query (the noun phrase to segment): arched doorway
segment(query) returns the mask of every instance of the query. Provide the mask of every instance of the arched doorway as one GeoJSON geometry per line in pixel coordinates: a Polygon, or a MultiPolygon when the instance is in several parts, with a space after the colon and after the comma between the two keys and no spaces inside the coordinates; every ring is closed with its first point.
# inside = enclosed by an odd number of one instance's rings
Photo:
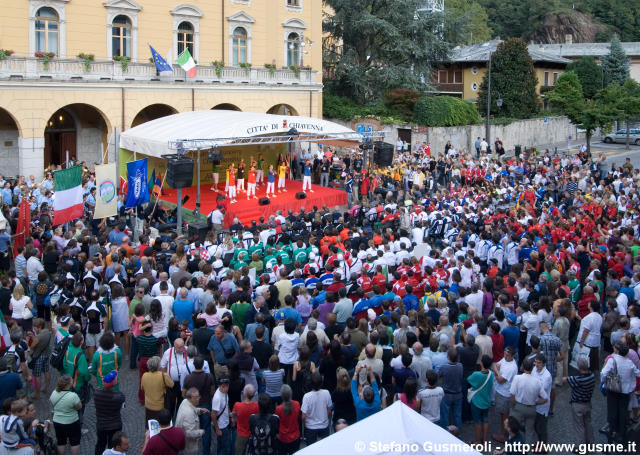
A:
{"type": "Polygon", "coordinates": [[[105,151],[108,145],[108,137],[109,125],[104,115],[96,108],[88,104],[76,103],[59,108],[47,121],[44,134],[45,141],[44,154],[44,167],[57,166],[65,166],[69,159],[78,163],[84,161],[90,167],[95,164],[105,163],[105,151]]]}
{"type": "Polygon", "coordinates": [[[295,109],[291,106],[287,104],[279,104],[272,106],[267,112],[268,114],[285,115],[290,115],[297,116],[298,114],[297,110],[295,109]]]}
{"type": "Polygon", "coordinates": [[[211,110],[224,110],[241,111],[241,109],[235,105],[234,105],[230,103],[222,103],[213,107],[211,110]]]}
{"type": "Polygon", "coordinates": [[[131,126],[132,128],[144,123],[163,117],[171,115],[178,113],[178,111],[172,107],[168,105],[164,104],[153,104],[148,106],[143,109],[135,116],[131,126]]]}
{"type": "Polygon", "coordinates": [[[20,135],[19,128],[16,122],[9,112],[0,107],[0,158],[3,164],[1,173],[3,177],[15,177],[19,172],[19,139],[20,135]]]}

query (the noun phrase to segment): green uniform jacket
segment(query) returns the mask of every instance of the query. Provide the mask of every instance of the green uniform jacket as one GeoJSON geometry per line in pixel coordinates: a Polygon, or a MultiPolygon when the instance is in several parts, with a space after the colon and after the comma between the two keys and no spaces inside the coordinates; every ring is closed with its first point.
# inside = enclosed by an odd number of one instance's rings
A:
{"type": "Polygon", "coordinates": [[[65,354],[63,362],[63,369],[62,374],[66,374],[72,377],[73,381],[73,387],[78,391],[84,384],[84,383],[89,381],[91,377],[89,371],[85,355],[81,347],[76,347],[70,343],[65,354]]]}
{"type": "MultiPolygon", "coordinates": [[[[104,351],[100,348],[94,353],[91,364],[92,367],[91,372],[96,378],[96,387],[102,388],[102,379],[110,372],[114,370],[119,371],[122,363],[122,354],[119,348],[116,347],[108,352],[104,351]]],[[[119,384],[118,381],[114,387],[114,390],[119,390],[119,384]]]]}

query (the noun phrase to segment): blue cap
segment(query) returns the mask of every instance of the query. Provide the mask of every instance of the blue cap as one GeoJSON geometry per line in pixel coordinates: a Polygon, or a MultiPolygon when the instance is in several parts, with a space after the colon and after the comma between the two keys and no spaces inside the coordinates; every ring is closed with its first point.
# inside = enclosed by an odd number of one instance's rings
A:
{"type": "Polygon", "coordinates": [[[507,319],[512,323],[515,324],[517,320],[517,316],[513,313],[510,313],[506,315],[507,319]]]}

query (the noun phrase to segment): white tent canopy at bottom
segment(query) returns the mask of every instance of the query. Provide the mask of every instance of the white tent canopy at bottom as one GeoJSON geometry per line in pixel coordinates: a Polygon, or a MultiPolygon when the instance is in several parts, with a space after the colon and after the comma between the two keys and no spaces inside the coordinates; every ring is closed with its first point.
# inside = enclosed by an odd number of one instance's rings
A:
{"type": "Polygon", "coordinates": [[[463,454],[482,455],[446,430],[428,420],[417,412],[400,402],[397,402],[385,409],[297,452],[296,455],[357,454],[371,455],[384,454],[391,454],[450,455],[463,454]]]}

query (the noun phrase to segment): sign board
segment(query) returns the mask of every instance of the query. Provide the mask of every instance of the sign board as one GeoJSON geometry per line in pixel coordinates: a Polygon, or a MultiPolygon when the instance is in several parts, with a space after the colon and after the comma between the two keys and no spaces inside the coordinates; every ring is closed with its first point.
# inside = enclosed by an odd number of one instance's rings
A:
{"type": "Polygon", "coordinates": [[[428,132],[428,128],[425,126],[416,126],[412,127],[412,133],[417,134],[427,134],[428,132]]]}
{"type": "Polygon", "coordinates": [[[544,119],[544,123],[547,123],[548,122],[548,118],[546,116],[544,119]]]}
{"type": "Polygon", "coordinates": [[[350,127],[354,130],[361,134],[366,132],[377,131],[381,131],[381,123],[378,119],[372,118],[364,118],[358,119],[352,121],[350,127]]]}

